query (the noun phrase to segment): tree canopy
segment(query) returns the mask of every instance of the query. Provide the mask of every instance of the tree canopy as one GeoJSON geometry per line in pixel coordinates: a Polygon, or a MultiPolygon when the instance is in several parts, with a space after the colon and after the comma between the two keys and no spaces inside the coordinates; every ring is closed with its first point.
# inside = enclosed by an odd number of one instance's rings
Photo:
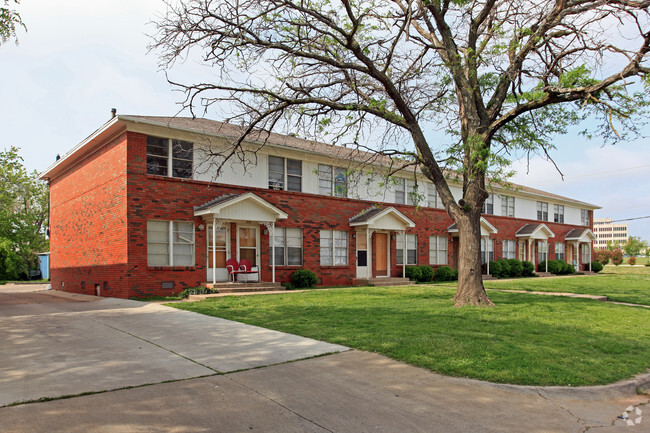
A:
{"type": "MultiPolygon", "coordinates": [[[[0,45],[4,44],[12,38],[16,37],[17,28],[27,29],[26,28],[18,12],[9,8],[11,0],[3,0],[2,6],[0,6],[0,45]]],[[[18,4],[18,0],[13,0],[13,3],[18,4]]]]}
{"type": "Polygon", "coordinates": [[[47,184],[37,179],[37,172],[28,173],[24,167],[22,158],[18,154],[19,149],[12,146],[9,150],[0,151],[0,280],[18,279],[24,277],[29,269],[36,268],[36,254],[48,250],[48,242],[45,233],[48,215],[49,190],[47,184]]]}
{"type": "Polygon", "coordinates": [[[203,61],[217,70],[212,80],[187,84],[187,79],[169,80],[185,91],[184,105],[193,112],[212,108],[231,121],[246,124],[246,132],[232,146],[239,147],[247,134],[256,130],[297,131],[318,138],[327,134],[330,140],[390,155],[400,155],[404,165],[414,165],[434,183],[447,211],[458,225],[460,238],[459,283],[456,304],[492,305],[482,286],[480,267],[480,212],[487,195],[486,180],[503,178],[511,158],[523,152],[547,152],[553,148],[553,138],[587,118],[597,120],[598,128],[583,131],[606,142],[624,139],[637,131],[649,100],[642,86],[648,81],[647,54],[650,47],[648,0],[527,0],[514,2],[491,0],[226,0],[187,0],[171,5],[159,21],[152,49],[159,52],[162,66],[170,70],[175,63],[199,49],[203,61]],[[450,177],[463,184],[463,199],[456,203],[447,182],[450,177]],[[431,133],[437,130],[452,138],[444,142],[431,133]],[[372,131],[382,130],[382,138],[374,143],[372,131]]]}

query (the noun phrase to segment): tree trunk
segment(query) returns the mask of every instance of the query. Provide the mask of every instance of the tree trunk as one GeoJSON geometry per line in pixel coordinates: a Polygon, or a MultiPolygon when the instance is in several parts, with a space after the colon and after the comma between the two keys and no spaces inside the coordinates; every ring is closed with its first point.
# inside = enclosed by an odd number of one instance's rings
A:
{"type": "Polygon", "coordinates": [[[468,305],[479,306],[492,306],[494,305],[487,295],[482,282],[480,241],[481,239],[480,216],[480,209],[477,211],[473,209],[468,213],[465,213],[456,218],[456,222],[459,232],[458,279],[458,288],[454,298],[456,307],[468,305]]]}

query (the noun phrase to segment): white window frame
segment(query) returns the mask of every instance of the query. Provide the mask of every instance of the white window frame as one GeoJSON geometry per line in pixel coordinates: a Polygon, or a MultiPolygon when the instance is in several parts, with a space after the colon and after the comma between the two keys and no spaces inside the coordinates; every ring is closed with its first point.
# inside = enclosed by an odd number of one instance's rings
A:
{"type": "Polygon", "coordinates": [[[486,238],[481,236],[481,256],[482,264],[484,264],[488,261],[494,261],[494,239],[486,238]],[[487,242],[487,258],[486,255],[486,240],[487,242]]]}
{"type": "Polygon", "coordinates": [[[434,184],[427,184],[427,192],[428,194],[427,199],[428,199],[427,203],[428,207],[442,209],[444,208],[444,206],[436,188],[434,184]]]}
{"type": "MultiPolygon", "coordinates": [[[[406,265],[417,265],[417,235],[413,234],[406,234],[406,251],[407,261],[406,265]]],[[[396,265],[404,265],[403,259],[404,247],[403,243],[404,235],[399,233],[396,238],[396,265]]]]}
{"type": "Polygon", "coordinates": [[[429,243],[429,265],[448,265],[448,238],[445,236],[437,236],[433,235],[435,236],[430,236],[429,243]]]}
{"type": "Polygon", "coordinates": [[[193,159],[194,151],[194,143],[182,140],[167,138],[152,136],[147,135],[146,152],[146,158],[147,156],[146,168],[147,174],[156,175],[160,175],[168,177],[187,179],[193,179],[194,165],[193,159]],[[165,159],[166,165],[165,174],[151,173],[149,171],[149,167],[148,160],[150,157],[154,158],[165,159]],[[163,143],[166,142],[166,155],[158,155],[149,152],[149,138],[163,140],[163,143]],[[179,176],[175,175],[174,163],[178,161],[190,163],[189,176],[179,176]],[[181,157],[177,153],[175,156],[175,146],[184,144],[191,146],[190,159],[181,157]]]}
{"type": "Polygon", "coordinates": [[[585,226],[589,226],[590,223],[589,218],[589,211],[585,209],[581,209],[581,225],[585,226]]]}
{"type": "Polygon", "coordinates": [[[302,229],[298,228],[293,228],[275,227],[273,236],[274,244],[273,253],[275,254],[274,259],[274,265],[279,266],[302,266],[303,262],[303,242],[302,229]],[[299,255],[300,259],[299,263],[289,263],[290,256],[289,249],[298,250],[300,251],[299,255]],[[280,257],[278,257],[278,249],[281,249],[280,257]]]}
{"type": "Polygon", "coordinates": [[[348,232],[344,231],[330,230],[320,230],[320,266],[348,266],[349,260],[349,251],[348,232]]]}
{"type": "Polygon", "coordinates": [[[553,205],[554,213],[554,222],[559,223],[564,223],[564,217],[565,207],[562,205],[555,204],[553,205]]]}
{"type": "Polygon", "coordinates": [[[406,179],[402,178],[398,178],[395,182],[395,188],[394,193],[395,195],[394,200],[396,204],[406,204],[406,179]]]}
{"type": "Polygon", "coordinates": [[[516,244],[515,240],[503,240],[502,243],[502,258],[507,259],[512,259],[516,258],[516,251],[515,253],[516,244]]]}
{"type": "Polygon", "coordinates": [[[419,185],[412,181],[407,179],[406,184],[406,204],[415,206],[419,204],[420,198],[418,193],[419,185]]]}
{"type": "Polygon", "coordinates": [[[548,204],[547,202],[543,202],[537,201],[537,220],[542,221],[548,221],[548,204]]]}
{"type": "MultiPolygon", "coordinates": [[[[147,220],[147,258],[148,266],[157,267],[191,267],[195,266],[195,234],[194,223],[190,221],[147,220]],[[151,261],[153,254],[149,253],[154,245],[165,245],[167,250],[166,257],[167,260],[162,263],[151,261]],[[152,241],[150,236],[153,232],[164,233],[163,230],[152,230],[152,225],[156,224],[162,228],[164,222],[167,227],[166,233],[168,238],[152,241]],[[182,246],[190,246],[191,251],[191,255],[186,254],[175,256],[174,249],[180,250],[182,246]],[[178,262],[179,258],[183,256],[190,259],[186,263],[175,263],[175,259],[178,262]],[[187,228],[191,227],[191,231],[182,231],[178,230],[181,224],[187,228]],[[191,236],[180,236],[189,234],[191,236]]],[[[156,256],[162,256],[163,254],[157,253],[156,256]]]]}
{"type": "Polygon", "coordinates": [[[537,264],[542,263],[542,262],[547,260],[548,258],[548,252],[547,248],[548,244],[547,241],[539,240],[537,242],[537,264]]]}
{"type": "Polygon", "coordinates": [[[348,177],[345,169],[338,167],[322,164],[318,164],[319,194],[340,197],[347,197],[348,193],[348,177]],[[344,181],[337,180],[338,176],[343,176],[344,181]],[[342,184],[342,188],[337,188],[342,184]]]}
{"type": "Polygon", "coordinates": [[[501,197],[501,208],[502,216],[513,217],[515,216],[515,197],[511,196],[505,196],[505,195],[501,197]]]}
{"type": "Polygon", "coordinates": [[[587,264],[589,263],[590,255],[590,249],[589,244],[583,243],[580,245],[581,253],[581,264],[587,264]]]}
{"type": "Polygon", "coordinates": [[[566,261],[566,249],[565,244],[560,242],[556,242],[555,245],[555,259],[557,260],[561,260],[566,261]]]}
{"type": "MultiPolygon", "coordinates": [[[[298,192],[302,192],[302,175],[303,171],[302,166],[302,161],[294,159],[276,156],[274,155],[269,155],[268,158],[267,168],[268,172],[267,176],[268,180],[268,188],[270,189],[290,191],[298,192]],[[274,158],[282,160],[282,185],[278,185],[277,182],[272,184],[271,177],[271,160],[274,158]],[[300,167],[300,174],[288,174],[288,167],[289,161],[298,163],[300,167]],[[295,179],[299,179],[299,189],[289,189],[289,178],[295,179]]],[[[281,172],[275,171],[276,175],[281,172]]]]}
{"type": "Polygon", "coordinates": [[[482,210],[482,214],[494,215],[494,196],[493,194],[489,194],[488,199],[487,197],[484,203],[483,202],[482,210]]]}

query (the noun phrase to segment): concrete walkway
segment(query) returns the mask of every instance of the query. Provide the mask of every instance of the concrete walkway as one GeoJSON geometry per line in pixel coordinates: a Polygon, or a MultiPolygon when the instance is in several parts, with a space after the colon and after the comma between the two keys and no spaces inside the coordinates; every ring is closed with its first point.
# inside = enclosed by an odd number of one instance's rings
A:
{"type": "Polygon", "coordinates": [[[637,419],[635,410],[649,411],[650,396],[635,394],[636,383],[576,389],[557,387],[543,388],[502,385],[442,376],[380,356],[267,330],[151,304],[56,293],[9,293],[0,285],[0,329],[6,337],[0,344],[0,397],[5,402],[94,391],[94,394],[0,408],[0,433],[27,432],[211,432],[524,432],[619,432],[626,428],[635,432],[650,432],[650,422],[642,419],[633,428],[617,417],[630,408],[629,419],[637,419]],[[292,362],[285,361],[329,352],[338,353],[292,362]]]}

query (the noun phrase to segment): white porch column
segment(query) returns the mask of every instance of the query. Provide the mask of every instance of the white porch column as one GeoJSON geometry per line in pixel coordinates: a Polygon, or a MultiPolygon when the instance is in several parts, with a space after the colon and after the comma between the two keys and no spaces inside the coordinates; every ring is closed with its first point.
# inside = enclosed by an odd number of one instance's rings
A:
{"type": "Polygon", "coordinates": [[[549,251],[548,244],[548,240],[545,240],[545,250],[546,248],[545,256],[546,260],[545,261],[546,265],[546,269],[545,272],[548,273],[548,261],[549,261],[548,257],[549,251]]]}
{"type": "Polygon", "coordinates": [[[532,247],[533,243],[532,239],[529,238],[528,241],[528,252],[529,260],[534,266],[533,255],[533,249],[532,247]]]}
{"type": "Polygon", "coordinates": [[[213,256],[212,261],[212,272],[213,276],[212,281],[214,286],[216,283],[216,218],[213,218],[212,231],[212,252],[213,256]]]}
{"type": "MultiPolygon", "coordinates": [[[[271,249],[270,247],[271,253],[271,258],[272,278],[272,282],[275,283],[275,261],[274,256],[275,258],[274,243],[275,238],[274,235],[274,222],[273,220],[270,224],[271,232],[271,249]]],[[[261,278],[259,278],[259,281],[261,281],[261,278]]]]}
{"type": "Polygon", "coordinates": [[[373,252],[371,240],[372,235],[372,231],[368,228],[366,230],[366,234],[367,268],[367,278],[370,279],[372,278],[372,254],[373,252]]]}
{"type": "Polygon", "coordinates": [[[406,232],[404,229],[403,234],[403,278],[405,278],[405,269],[407,261],[407,253],[406,236],[406,232]]]}

